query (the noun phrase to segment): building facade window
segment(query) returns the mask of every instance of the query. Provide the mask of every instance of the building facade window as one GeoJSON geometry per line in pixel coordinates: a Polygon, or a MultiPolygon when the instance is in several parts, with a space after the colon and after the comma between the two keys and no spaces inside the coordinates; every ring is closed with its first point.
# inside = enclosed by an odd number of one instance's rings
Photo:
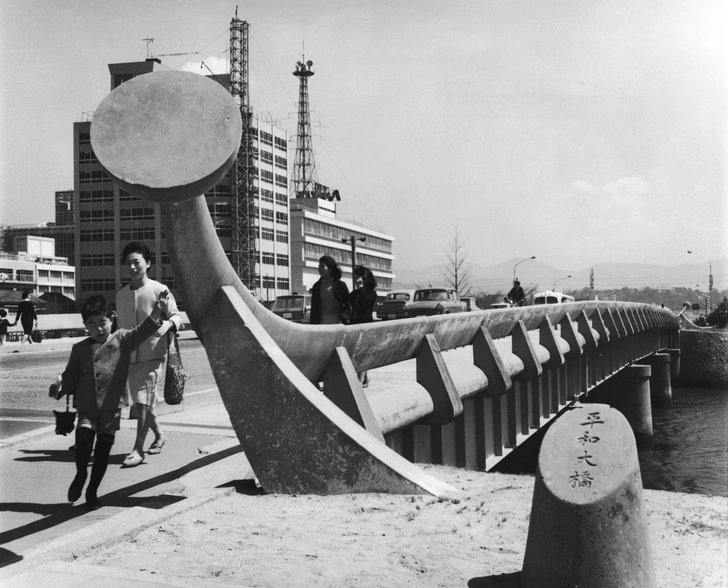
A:
{"type": "Polygon", "coordinates": [[[154,220],[155,217],[154,212],[154,208],[145,207],[139,208],[120,209],[120,219],[123,223],[125,221],[144,220],[154,220]]]}
{"type": "Polygon", "coordinates": [[[145,241],[149,240],[154,241],[156,233],[154,227],[140,227],[138,228],[124,228],[120,229],[120,240],[124,242],[135,241],[145,241]]]}
{"type": "Polygon", "coordinates": [[[285,290],[289,290],[290,288],[290,283],[288,278],[278,278],[277,281],[277,285],[278,289],[285,290]]]}
{"type": "Polygon", "coordinates": [[[261,160],[262,161],[266,163],[272,164],[273,162],[273,155],[272,153],[265,150],[260,150],[259,152],[261,160]]]}
{"type": "Polygon", "coordinates": [[[120,195],[119,200],[122,201],[141,201],[142,199],[129,193],[122,189],[120,189],[119,192],[120,195]]]}
{"type": "Polygon", "coordinates": [[[274,176],[273,172],[266,170],[260,170],[260,176],[261,180],[272,184],[273,182],[274,176]]]}
{"type": "Polygon", "coordinates": [[[279,174],[275,174],[275,182],[276,186],[287,188],[287,177],[279,174]]]}
{"type": "Polygon", "coordinates": [[[288,201],[288,197],[287,194],[280,193],[276,192],[275,197],[276,201],[278,204],[287,205],[288,201]]]}
{"type": "Polygon", "coordinates": [[[336,241],[343,239],[347,239],[353,235],[357,239],[361,237],[366,238],[366,247],[384,252],[391,253],[392,249],[392,242],[381,238],[356,231],[332,225],[315,220],[307,218],[304,221],[304,233],[311,235],[324,237],[336,241]]]}
{"type": "Polygon", "coordinates": [[[115,291],[115,283],[113,279],[83,279],[81,282],[81,287],[84,292],[100,292],[115,291]]]}
{"type": "Polygon", "coordinates": [[[267,276],[263,276],[262,280],[263,288],[275,288],[275,278],[273,277],[267,276]]]}
{"type": "Polygon", "coordinates": [[[102,170],[95,170],[91,171],[79,171],[79,181],[81,184],[90,183],[111,183],[111,178],[102,170]]]}
{"type": "Polygon", "coordinates": [[[280,254],[276,257],[276,263],[278,266],[282,266],[287,267],[289,264],[289,256],[280,254]]]}
{"type": "Polygon", "coordinates": [[[220,184],[213,187],[212,189],[205,193],[206,196],[211,197],[225,197],[229,196],[232,192],[232,186],[220,184]]]}
{"type": "Polygon", "coordinates": [[[113,190],[89,190],[84,191],[80,191],[80,203],[110,202],[114,200],[114,195],[113,190]]]}
{"type": "MultiPolygon", "coordinates": [[[[116,261],[115,256],[112,254],[81,254],[81,267],[100,267],[116,266],[116,261]]],[[[54,272],[51,272],[51,277],[53,277],[54,272]]]]}
{"type": "Polygon", "coordinates": [[[273,137],[271,134],[261,130],[260,133],[260,141],[265,144],[270,145],[274,144],[273,143],[273,137]]]}
{"type": "Polygon", "coordinates": [[[275,137],[275,147],[278,149],[283,151],[287,151],[287,146],[286,142],[283,138],[277,137],[275,137]]]}
{"type": "Polygon", "coordinates": [[[79,152],[79,164],[95,164],[99,162],[93,151],[89,151],[85,152],[79,152]]]}
{"type": "Polygon", "coordinates": [[[104,210],[95,209],[93,210],[81,210],[79,217],[81,223],[88,222],[110,222],[114,220],[114,211],[111,209],[102,209],[104,210]]]}
{"type": "Polygon", "coordinates": [[[284,243],[288,243],[288,232],[284,231],[276,231],[276,242],[284,243]]]}
{"type": "Polygon", "coordinates": [[[273,253],[271,252],[262,252],[262,263],[264,264],[273,265],[275,262],[275,257],[273,253]]]}
{"type": "Polygon", "coordinates": [[[266,208],[261,208],[260,212],[260,216],[262,220],[271,221],[271,223],[274,219],[274,211],[266,208]]]}
{"type": "Polygon", "coordinates": [[[270,202],[272,203],[274,199],[273,192],[270,190],[263,188],[260,191],[260,196],[263,201],[270,202]]]}
{"type": "Polygon", "coordinates": [[[80,238],[81,242],[99,242],[114,241],[114,233],[113,229],[82,229],[80,232],[80,238]]]}
{"type": "Polygon", "coordinates": [[[81,145],[90,144],[90,133],[79,132],[79,144],[81,145]]]}
{"type": "Polygon", "coordinates": [[[276,220],[279,224],[286,225],[288,224],[288,214],[284,212],[280,212],[278,211],[274,214],[276,214],[276,220]]]}
{"type": "Polygon", "coordinates": [[[286,170],[287,170],[287,158],[275,155],[275,166],[281,169],[286,170]]]}
{"type": "Polygon", "coordinates": [[[263,240],[268,240],[273,241],[274,239],[274,231],[271,229],[262,226],[261,231],[261,236],[263,240]]]}

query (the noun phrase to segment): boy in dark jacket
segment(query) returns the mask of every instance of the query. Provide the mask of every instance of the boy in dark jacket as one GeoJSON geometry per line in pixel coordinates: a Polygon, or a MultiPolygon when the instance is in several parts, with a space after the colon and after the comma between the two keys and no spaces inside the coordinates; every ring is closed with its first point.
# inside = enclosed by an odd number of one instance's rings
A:
{"type": "Polygon", "coordinates": [[[159,296],[150,317],[133,330],[119,329],[112,334],[112,313],[104,296],[92,296],[83,305],[81,315],[90,337],[74,345],[67,365],[62,375],[62,383],[59,391],[56,385],[51,386],[50,395],[58,399],[65,395],[75,394],[75,403],[78,413],[78,424],[76,430],[76,475],[68,490],[68,500],[73,503],[80,498],[87,476],[88,465],[93,450],[94,458],[90,480],[85,495],[87,508],[95,510],[101,507],[97,494],[98,487],[106,471],[116,432],[120,426],[121,408],[126,405],[126,386],[131,354],[138,346],[155,333],[161,324],[161,318],[166,311],[168,291],[163,291],[159,296]]]}

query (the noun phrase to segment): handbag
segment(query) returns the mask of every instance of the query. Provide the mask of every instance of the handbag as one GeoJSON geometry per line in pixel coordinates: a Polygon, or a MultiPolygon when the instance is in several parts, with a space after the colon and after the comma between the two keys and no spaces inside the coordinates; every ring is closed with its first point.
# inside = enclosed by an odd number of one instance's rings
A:
{"type": "Polygon", "coordinates": [[[176,405],[182,403],[184,391],[185,377],[179,349],[179,344],[176,336],[172,331],[168,332],[167,361],[165,374],[164,395],[165,402],[170,405],[176,405]]]}
{"type": "Polygon", "coordinates": [[[53,411],[56,421],[55,434],[66,436],[74,430],[76,413],[69,410],[70,399],[68,394],[66,397],[66,408],[65,412],[57,411],[53,411]]]}
{"type": "Polygon", "coordinates": [[[33,342],[37,343],[41,343],[43,339],[43,335],[41,331],[36,329],[32,331],[31,338],[33,342]]]}

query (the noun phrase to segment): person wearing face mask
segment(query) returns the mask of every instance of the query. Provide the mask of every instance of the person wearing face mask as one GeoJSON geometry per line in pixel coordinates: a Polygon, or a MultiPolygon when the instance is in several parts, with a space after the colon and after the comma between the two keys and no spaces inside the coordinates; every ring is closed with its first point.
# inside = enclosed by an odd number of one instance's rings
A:
{"type": "Polygon", "coordinates": [[[341,280],[342,272],[341,268],[331,256],[325,255],[320,258],[318,269],[320,278],[312,287],[310,324],[339,324],[347,322],[350,307],[349,302],[349,290],[345,283],[341,280]]]}

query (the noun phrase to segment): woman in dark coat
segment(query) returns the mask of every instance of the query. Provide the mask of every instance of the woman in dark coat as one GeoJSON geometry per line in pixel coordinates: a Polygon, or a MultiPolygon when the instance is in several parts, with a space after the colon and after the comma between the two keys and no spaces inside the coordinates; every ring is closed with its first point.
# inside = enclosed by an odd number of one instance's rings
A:
{"type": "Polygon", "coordinates": [[[325,255],[320,258],[318,269],[320,279],[313,285],[311,293],[311,311],[310,324],[337,324],[346,323],[349,310],[349,291],[345,283],[341,280],[342,270],[331,256],[325,255]]]}
{"type": "Polygon", "coordinates": [[[19,304],[15,322],[15,326],[20,320],[24,333],[20,343],[24,343],[26,338],[29,343],[33,344],[32,335],[33,331],[37,323],[37,315],[32,302],[29,298],[30,292],[25,290],[22,295],[22,300],[19,304]]]}
{"type": "Polygon", "coordinates": [[[376,280],[371,271],[363,265],[356,267],[354,271],[356,289],[349,296],[349,301],[352,307],[350,324],[355,324],[368,323],[373,321],[373,313],[376,303],[377,294],[375,290],[377,285],[376,280]]]}
{"type": "MultiPolygon", "coordinates": [[[[354,273],[356,288],[349,296],[349,301],[351,305],[351,319],[350,324],[361,324],[373,322],[373,313],[376,303],[377,296],[375,290],[377,285],[376,280],[370,270],[362,265],[355,268],[354,273]]],[[[361,383],[364,388],[368,387],[369,383],[368,371],[364,371],[357,374],[361,383]]]]}

